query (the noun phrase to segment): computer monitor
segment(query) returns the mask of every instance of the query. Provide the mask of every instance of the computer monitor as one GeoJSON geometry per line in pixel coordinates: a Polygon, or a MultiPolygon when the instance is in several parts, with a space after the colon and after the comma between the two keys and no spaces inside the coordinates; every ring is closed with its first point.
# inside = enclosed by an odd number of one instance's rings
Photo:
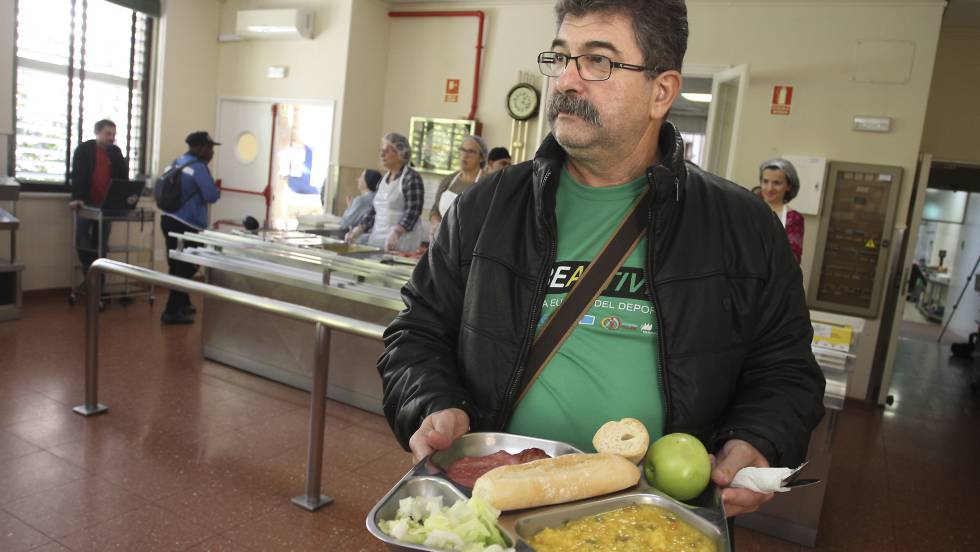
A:
{"type": "Polygon", "coordinates": [[[141,180],[112,179],[109,186],[104,200],[100,208],[104,211],[123,211],[134,210],[145,187],[145,181],[141,180]]]}

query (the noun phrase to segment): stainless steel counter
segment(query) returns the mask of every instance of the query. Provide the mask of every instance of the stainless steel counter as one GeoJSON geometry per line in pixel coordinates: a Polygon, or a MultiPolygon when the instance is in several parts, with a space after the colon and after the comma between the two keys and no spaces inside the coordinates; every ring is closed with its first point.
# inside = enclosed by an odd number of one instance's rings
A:
{"type": "MultiPolygon", "coordinates": [[[[271,232],[254,234],[206,231],[199,234],[178,234],[179,247],[170,252],[170,257],[204,267],[207,281],[219,286],[286,301],[349,317],[372,324],[387,325],[403,307],[399,291],[414,267],[413,261],[392,257],[374,249],[359,247],[352,251],[339,241],[299,232],[271,232]]],[[[204,357],[308,391],[312,382],[314,330],[312,325],[264,314],[238,306],[205,298],[203,311],[202,344],[204,357]]],[[[381,414],[382,388],[375,365],[383,349],[382,342],[339,332],[332,340],[327,393],[330,398],[381,414]]]]}

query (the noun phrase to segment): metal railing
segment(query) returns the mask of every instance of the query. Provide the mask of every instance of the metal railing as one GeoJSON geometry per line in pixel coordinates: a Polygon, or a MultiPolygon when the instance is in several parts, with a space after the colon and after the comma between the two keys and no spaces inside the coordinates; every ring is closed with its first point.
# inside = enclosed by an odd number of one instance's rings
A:
{"type": "Polygon", "coordinates": [[[99,339],[98,334],[99,310],[98,305],[101,294],[101,273],[112,273],[174,290],[198,294],[296,320],[314,323],[316,327],[313,382],[311,390],[310,405],[309,439],[305,493],[292,499],[292,503],[311,512],[331,502],[332,498],[321,494],[321,469],[323,454],[327,379],[328,375],[331,329],[369,338],[381,340],[384,327],[278,300],[249,294],[187,279],[181,278],[107,259],[98,259],[91,265],[87,277],[88,292],[86,306],[85,403],[72,409],[85,417],[105,412],[109,407],[98,402],[99,339]]]}

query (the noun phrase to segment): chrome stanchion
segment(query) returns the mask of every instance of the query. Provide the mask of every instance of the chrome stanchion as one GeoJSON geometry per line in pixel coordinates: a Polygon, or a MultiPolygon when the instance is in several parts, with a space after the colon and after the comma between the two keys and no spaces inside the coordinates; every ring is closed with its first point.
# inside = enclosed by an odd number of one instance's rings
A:
{"type": "Polygon", "coordinates": [[[90,416],[108,411],[108,406],[98,403],[98,364],[99,342],[98,334],[99,318],[99,304],[102,293],[102,285],[101,270],[95,267],[90,267],[87,274],[86,329],[85,376],[85,403],[73,408],[73,411],[84,416],[90,416]]]}
{"type": "Polygon", "coordinates": [[[316,324],[316,343],[313,385],[311,393],[310,429],[305,494],[291,500],[297,506],[313,511],[333,501],[331,497],[320,494],[324,440],[325,415],[331,329],[378,340],[382,339],[384,328],[380,326],[286,302],[201,283],[106,259],[98,259],[90,266],[87,277],[88,288],[86,318],[85,403],[72,409],[76,413],[88,416],[108,411],[108,406],[98,403],[98,347],[99,302],[101,295],[102,273],[110,273],[180,291],[199,294],[287,318],[316,324]]]}
{"type": "Polygon", "coordinates": [[[317,322],[315,327],[316,341],[314,372],[310,401],[309,438],[305,494],[293,498],[292,503],[311,512],[333,501],[331,497],[321,494],[322,462],[324,442],[326,391],[328,376],[330,345],[330,329],[317,322]]]}

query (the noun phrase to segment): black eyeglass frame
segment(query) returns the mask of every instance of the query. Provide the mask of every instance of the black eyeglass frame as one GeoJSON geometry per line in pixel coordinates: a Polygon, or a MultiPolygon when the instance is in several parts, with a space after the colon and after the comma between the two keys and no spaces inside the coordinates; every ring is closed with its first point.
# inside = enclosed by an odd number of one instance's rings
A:
{"type": "Polygon", "coordinates": [[[581,54],[577,56],[572,56],[558,52],[550,51],[540,52],[537,58],[540,72],[547,77],[558,78],[567,70],[567,66],[570,61],[574,60],[580,76],[583,80],[594,82],[602,82],[611,78],[613,68],[620,68],[638,72],[649,71],[655,74],[660,74],[666,70],[660,67],[649,67],[621,62],[614,61],[607,56],[600,54],[581,54]],[[578,59],[583,57],[600,57],[609,60],[610,66],[609,74],[603,79],[593,79],[587,78],[583,75],[578,59]],[[562,56],[566,58],[565,66],[558,75],[550,75],[544,72],[541,67],[542,62],[542,57],[547,55],[558,56],[562,56]]]}

